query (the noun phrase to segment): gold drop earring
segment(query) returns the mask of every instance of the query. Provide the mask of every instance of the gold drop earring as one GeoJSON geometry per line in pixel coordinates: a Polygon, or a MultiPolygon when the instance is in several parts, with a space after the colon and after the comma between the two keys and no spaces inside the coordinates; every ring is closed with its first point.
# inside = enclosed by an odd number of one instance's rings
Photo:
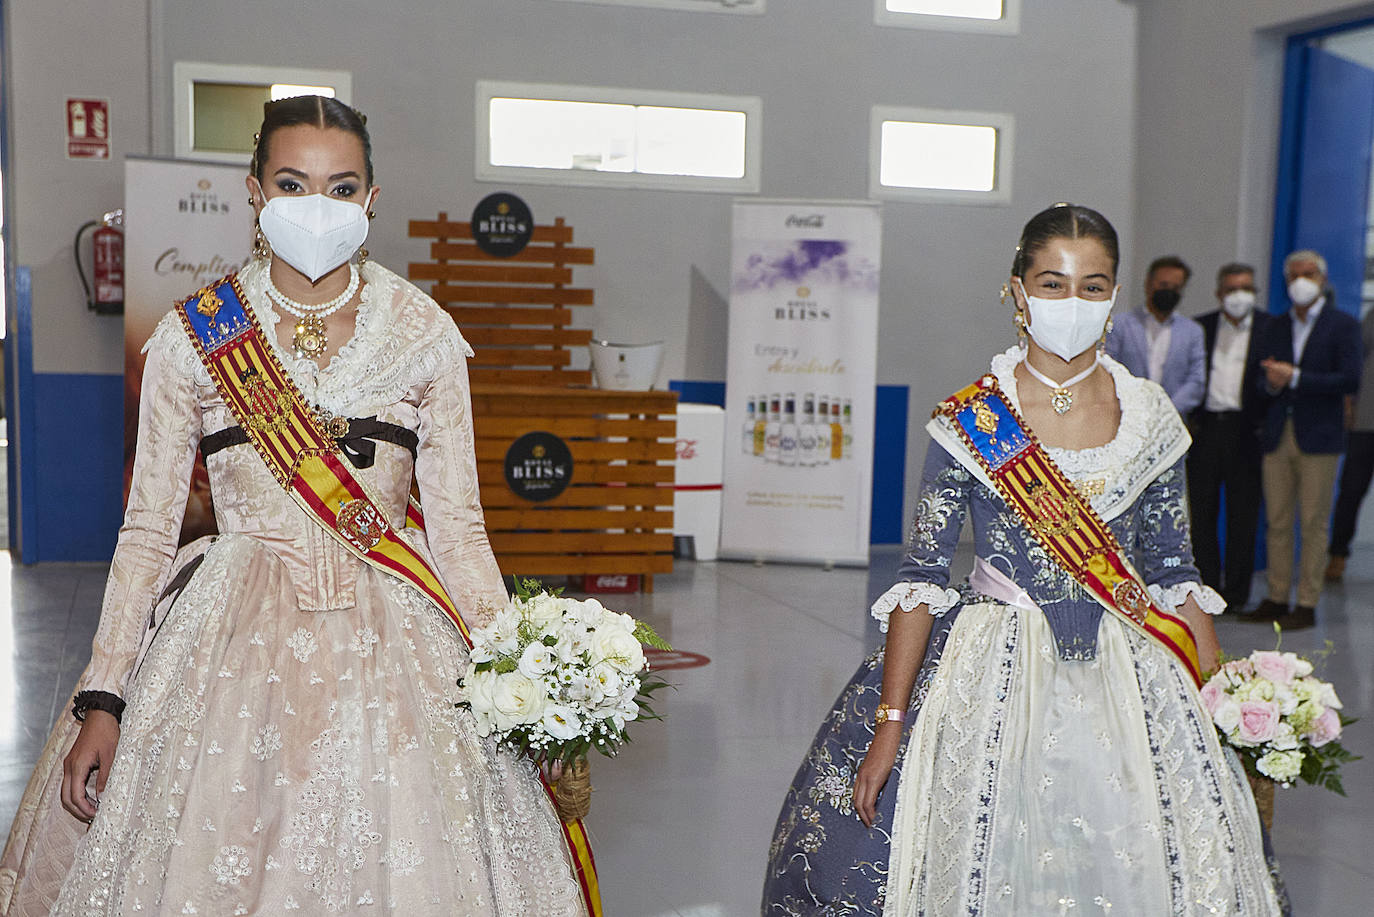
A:
{"type": "MultiPolygon", "coordinates": [[[[1023,349],[1027,346],[1028,328],[1024,311],[1019,304],[1015,304],[1013,299],[1014,307],[1014,314],[1013,319],[1017,332],[1019,345],[1023,349]]],[[[1009,299],[1012,299],[1009,283],[1003,283],[1000,292],[1002,305],[1005,309],[1009,299]]]]}
{"type": "MultiPolygon", "coordinates": [[[[360,247],[357,252],[357,264],[360,268],[366,263],[369,256],[368,248],[360,247]]],[[[371,222],[376,219],[376,213],[373,209],[366,212],[367,219],[371,222]]]]}

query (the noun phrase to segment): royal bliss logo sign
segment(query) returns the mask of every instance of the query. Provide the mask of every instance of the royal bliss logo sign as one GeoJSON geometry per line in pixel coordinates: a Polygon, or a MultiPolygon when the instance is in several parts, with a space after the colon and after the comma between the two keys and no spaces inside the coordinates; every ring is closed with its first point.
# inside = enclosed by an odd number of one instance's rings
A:
{"type": "Polygon", "coordinates": [[[524,249],[533,236],[534,222],[530,208],[518,197],[505,191],[489,195],[478,203],[471,216],[471,231],[476,244],[487,254],[500,258],[512,257],[524,249]]]}
{"type": "Polygon", "coordinates": [[[564,441],[551,433],[538,431],[525,434],[515,440],[507,450],[504,462],[505,479],[511,491],[521,498],[534,502],[540,502],[555,498],[565,490],[573,477],[573,463],[571,453],[564,441]]]}

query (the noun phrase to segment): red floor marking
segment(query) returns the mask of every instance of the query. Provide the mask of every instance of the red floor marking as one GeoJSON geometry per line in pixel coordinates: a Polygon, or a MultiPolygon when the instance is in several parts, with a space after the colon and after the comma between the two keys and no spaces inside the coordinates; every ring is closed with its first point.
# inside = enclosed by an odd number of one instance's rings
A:
{"type": "Polygon", "coordinates": [[[709,657],[698,653],[679,650],[666,651],[645,647],[644,652],[650,666],[650,671],[659,671],[675,669],[687,669],[707,666],[710,662],[709,657]]]}

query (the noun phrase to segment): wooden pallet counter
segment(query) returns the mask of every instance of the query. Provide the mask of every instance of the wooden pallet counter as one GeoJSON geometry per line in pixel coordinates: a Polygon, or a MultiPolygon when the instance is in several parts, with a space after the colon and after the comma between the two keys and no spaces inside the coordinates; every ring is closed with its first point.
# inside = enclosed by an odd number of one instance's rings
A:
{"type": "Polygon", "coordinates": [[[652,591],[652,575],[672,571],[676,392],[633,392],[473,383],[472,399],[481,500],[491,544],[503,574],[525,576],[593,574],[639,574],[645,591],[652,591]],[[511,444],[528,432],[549,432],[566,442],[574,461],[571,482],[558,497],[534,503],[514,493],[506,482],[504,461],[511,444]]]}
{"type": "Polygon", "coordinates": [[[593,305],[593,290],[572,286],[574,266],[595,264],[594,249],[573,246],[573,229],[561,219],[533,227],[529,245],[509,258],[494,258],[473,241],[471,225],[440,212],[435,220],[411,220],[409,236],[429,240],[429,261],[409,264],[410,280],[430,284],[430,294],[454,319],[477,353],[470,363],[474,424],[481,496],[490,540],[502,574],[526,576],[597,574],[638,574],[646,591],[652,591],[652,574],[671,571],[676,394],[669,392],[631,392],[591,389],[591,371],[572,368],[573,351],[587,347],[592,331],[570,327],[576,308],[593,305]],[[571,453],[573,473],[568,488],[548,501],[534,502],[518,495],[507,485],[504,460],[512,444],[524,434],[543,431],[562,439],[571,453]]]}

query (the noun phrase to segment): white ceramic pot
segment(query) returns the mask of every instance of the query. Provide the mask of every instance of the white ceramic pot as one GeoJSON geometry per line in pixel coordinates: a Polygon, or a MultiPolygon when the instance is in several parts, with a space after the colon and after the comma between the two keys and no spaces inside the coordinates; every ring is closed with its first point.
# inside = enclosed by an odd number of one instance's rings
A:
{"type": "Polygon", "coordinates": [[[643,344],[625,344],[593,339],[589,345],[594,379],[598,387],[605,389],[645,391],[653,388],[662,365],[665,348],[664,341],[656,341],[643,344]]]}

